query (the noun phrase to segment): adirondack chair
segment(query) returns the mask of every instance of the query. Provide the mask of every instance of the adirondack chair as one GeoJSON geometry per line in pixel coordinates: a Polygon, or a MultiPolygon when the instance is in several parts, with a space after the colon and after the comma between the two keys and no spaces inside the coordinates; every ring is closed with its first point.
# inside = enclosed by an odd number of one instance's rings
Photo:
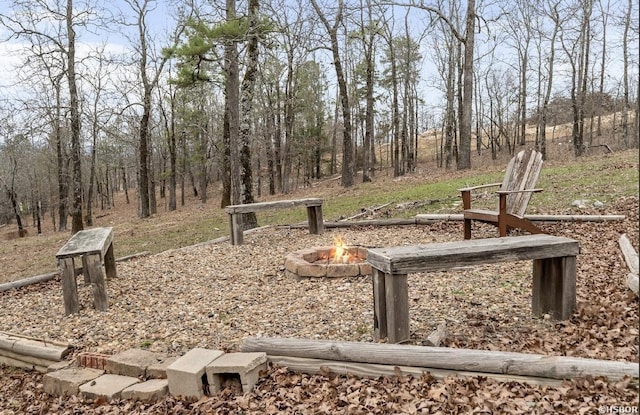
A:
{"type": "Polygon", "coordinates": [[[524,218],[524,214],[532,194],[543,190],[535,187],[543,162],[541,153],[534,150],[522,150],[510,160],[502,183],[495,183],[459,189],[462,193],[464,225],[464,239],[471,239],[472,221],[477,221],[491,224],[498,227],[500,237],[507,236],[508,231],[512,229],[522,229],[534,234],[545,233],[530,221],[524,218]],[[500,189],[496,192],[499,198],[498,211],[471,208],[471,192],[483,188],[500,186],[500,189]]]}

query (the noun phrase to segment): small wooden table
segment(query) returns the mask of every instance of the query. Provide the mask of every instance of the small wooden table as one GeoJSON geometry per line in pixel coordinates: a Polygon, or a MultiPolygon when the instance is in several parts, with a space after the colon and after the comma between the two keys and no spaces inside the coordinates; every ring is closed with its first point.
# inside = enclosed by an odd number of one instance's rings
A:
{"type": "Polygon", "coordinates": [[[284,200],[265,202],[261,202],[237,205],[232,205],[225,207],[225,211],[229,214],[230,236],[231,245],[243,245],[243,225],[241,221],[241,215],[247,213],[256,212],[264,210],[290,208],[300,206],[306,206],[310,234],[323,234],[324,230],[324,226],[322,209],[323,199],[315,198],[310,198],[306,199],[284,200]]]}
{"type": "Polygon", "coordinates": [[[108,302],[105,279],[102,270],[102,260],[104,262],[107,279],[117,278],[113,246],[113,231],[111,227],[105,227],[80,231],[71,237],[56,255],[61,271],[63,295],[65,310],[65,315],[79,312],[79,306],[74,258],[81,257],[82,261],[82,268],[86,283],[90,283],[93,291],[95,309],[106,312],[108,308],[108,302]]]}
{"type": "Polygon", "coordinates": [[[549,312],[555,320],[564,320],[570,318],[576,305],[576,257],[580,251],[578,241],[568,238],[542,234],[522,236],[469,240],[421,245],[402,246],[368,249],[367,260],[372,266],[374,305],[374,341],[387,337],[390,343],[399,343],[409,339],[409,310],[407,274],[444,270],[456,267],[522,260],[533,260],[533,277],[532,312],[536,317],[549,312]]]}

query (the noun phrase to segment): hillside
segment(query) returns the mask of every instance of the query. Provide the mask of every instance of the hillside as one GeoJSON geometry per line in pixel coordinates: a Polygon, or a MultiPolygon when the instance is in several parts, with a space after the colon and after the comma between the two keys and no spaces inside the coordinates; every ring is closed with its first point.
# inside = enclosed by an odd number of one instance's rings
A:
{"type": "MultiPolygon", "coordinates": [[[[474,169],[469,171],[447,171],[437,168],[433,155],[423,154],[420,165],[415,173],[395,178],[388,169],[377,172],[372,183],[359,184],[347,189],[341,187],[338,180],[323,179],[309,187],[301,188],[287,195],[263,196],[259,200],[268,200],[307,197],[321,197],[325,199],[324,214],[328,221],[351,216],[367,209],[389,204],[377,214],[389,217],[409,217],[417,213],[458,212],[459,194],[456,189],[469,185],[499,181],[509,156],[505,155],[493,161],[488,154],[474,155],[473,162],[474,169]]],[[[228,219],[219,205],[219,188],[214,186],[207,204],[203,204],[197,199],[187,196],[185,205],[172,212],[165,211],[164,200],[159,198],[158,214],[142,221],[137,216],[135,203],[125,204],[123,193],[117,194],[114,208],[102,211],[96,208],[95,226],[113,226],[116,237],[116,258],[145,251],[154,253],[173,248],[187,246],[228,235],[228,219]]],[[[621,195],[638,195],[638,155],[636,150],[609,154],[603,151],[576,160],[567,149],[558,149],[553,152],[543,168],[539,184],[546,191],[532,198],[529,213],[564,213],[572,210],[571,204],[574,199],[597,199],[605,203],[621,195]]],[[[51,217],[44,217],[42,235],[35,235],[36,230],[29,221],[28,237],[9,239],[16,229],[10,225],[0,228],[0,259],[5,268],[0,278],[0,283],[55,271],[55,254],[71,235],[52,231],[51,217]]],[[[304,211],[295,209],[290,211],[262,212],[258,217],[260,225],[273,224],[289,224],[304,220],[304,211]]],[[[129,195],[134,199],[134,191],[129,195]]]]}

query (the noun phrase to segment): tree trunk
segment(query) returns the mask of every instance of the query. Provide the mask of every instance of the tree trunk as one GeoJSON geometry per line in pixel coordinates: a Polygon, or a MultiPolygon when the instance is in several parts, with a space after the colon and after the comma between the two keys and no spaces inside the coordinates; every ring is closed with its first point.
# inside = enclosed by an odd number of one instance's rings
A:
{"type": "Polygon", "coordinates": [[[342,23],[343,0],[338,0],[338,9],[333,27],[331,26],[317,4],[316,0],[310,0],[313,6],[325,27],[329,35],[331,42],[331,48],[338,86],[340,93],[340,99],[342,107],[342,111],[344,128],[343,132],[342,183],[342,187],[351,187],[354,183],[354,163],[352,134],[351,115],[347,84],[345,78],[339,51],[339,46],[337,33],[338,29],[342,23]]]}
{"type": "MultiPolygon", "coordinates": [[[[227,40],[225,46],[226,78],[225,93],[226,91],[226,110],[228,115],[230,155],[231,204],[241,204],[242,200],[242,180],[240,148],[239,101],[239,68],[237,46],[236,41],[232,40],[227,40]]],[[[235,0],[226,0],[226,17],[229,22],[236,20],[236,11],[235,0]]]]}
{"type": "Polygon", "coordinates": [[[71,140],[72,152],[71,150],[73,195],[71,211],[72,221],[72,233],[74,234],[79,231],[83,230],[82,203],[82,195],[83,191],[82,184],[81,153],[81,125],[75,67],[75,31],[73,23],[73,0],[67,0],[66,17],[67,35],[68,39],[67,64],[67,74],[69,89],[70,108],[71,140]]]}
{"type": "MultiPolygon", "coordinates": [[[[242,187],[242,204],[254,203],[252,167],[250,140],[252,120],[252,108],[255,86],[258,62],[259,51],[258,47],[259,33],[259,0],[249,0],[248,7],[248,17],[249,21],[248,38],[246,57],[247,60],[245,73],[241,84],[240,109],[240,117],[241,117],[239,130],[240,136],[241,177],[242,187]]],[[[257,227],[258,225],[255,212],[251,212],[243,215],[243,226],[245,230],[257,227]]]]}
{"type": "Polygon", "coordinates": [[[467,5],[466,27],[464,44],[463,81],[463,97],[460,118],[460,135],[459,158],[457,166],[457,170],[465,170],[471,168],[471,136],[473,95],[473,68],[475,29],[475,21],[476,17],[475,10],[475,0],[468,0],[467,5]]]}

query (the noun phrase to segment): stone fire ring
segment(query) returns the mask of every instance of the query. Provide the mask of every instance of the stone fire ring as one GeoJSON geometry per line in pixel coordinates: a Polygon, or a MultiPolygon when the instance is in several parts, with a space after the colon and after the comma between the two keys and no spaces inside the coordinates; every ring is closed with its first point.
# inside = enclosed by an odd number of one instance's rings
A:
{"type": "Polygon", "coordinates": [[[327,260],[334,255],[335,247],[331,246],[319,247],[308,248],[293,252],[286,256],[285,261],[285,275],[293,277],[297,279],[307,278],[336,277],[354,277],[367,275],[371,275],[371,265],[366,262],[367,254],[367,249],[359,246],[351,246],[344,249],[352,257],[357,260],[349,263],[331,263],[327,260]]]}

